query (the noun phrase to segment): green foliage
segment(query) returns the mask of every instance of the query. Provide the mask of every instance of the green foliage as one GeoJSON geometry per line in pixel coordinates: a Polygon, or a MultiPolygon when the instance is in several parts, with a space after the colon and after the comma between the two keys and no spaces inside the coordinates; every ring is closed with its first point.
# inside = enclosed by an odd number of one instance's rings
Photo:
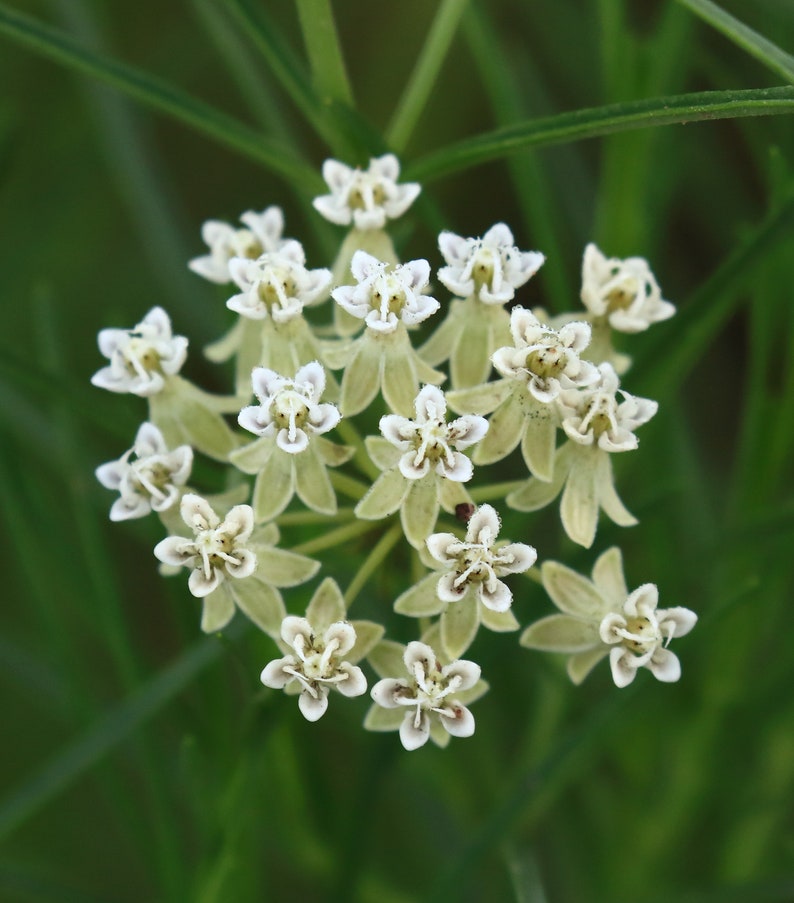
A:
{"type": "MultiPolygon", "coordinates": [[[[794,756],[794,667],[788,613],[792,592],[794,389],[792,58],[794,21],[787,4],[630,3],[625,0],[371,4],[238,0],[176,3],[43,0],[34,4],[0,4],[0,174],[4,327],[0,336],[0,506],[4,516],[5,613],[0,676],[7,730],[0,795],[0,898],[11,901],[265,900],[281,898],[396,903],[413,900],[784,901],[792,896],[794,756]],[[94,482],[93,469],[128,446],[146,408],[90,387],[88,377],[101,364],[93,339],[101,326],[136,322],[155,303],[172,311],[176,332],[192,336],[189,376],[215,392],[227,391],[232,378],[194,353],[227,322],[223,294],[184,273],[186,257],[200,253],[199,224],[277,202],[318,266],[337,234],[306,210],[327,155],[358,163],[391,146],[401,151],[406,177],[424,182],[417,232],[394,231],[401,257],[433,256],[436,226],[478,235],[499,219],[549,257],[523,301],[558,311],[576,307],[580,253],[591,238],[609,255],[646,256],[679,314],[634,341],[631,391],[660,401],[633,460],[616,462],[616,479],[641,524],[628,531],[603,523],[592,551],[572,549],[550,518],[505,511],[505,534],[587,574],[600,551],[619,541],[630,588],[656,581],[664,605],[687,605],[702,616],[695,633],[677,643],[685,677],[673,686],[642,678],[619,692],[601,667],[574,689],[559,662],[517,647],[516,635],[480,631],[477,657],[491,686],[471,740],[408,754],[393,736],[360,731],[368,700],[353,700],[316,725],[297,720],[294,701],[260,687],[257,674],[274,653],[270,639],[238,622],[220,637],[199,638],[199,608],[179,582],[160,579],[151,550],[161,535],[155,523],[109,524],[109,494],[94,482]]],[[[326,536],[298,505],[279,521],[286,546],[307,555],[345,543],[324,574],[339,580],[355,617],[387,620],[395,640],[411,640],[404,619],[389,613],[415,565],[398,545],[399,525],[353,522],[348,508],[326,536]]],[[[554,610],[536,583],[514,577],[514,613],[522,626],[554,610]]],[[[368,486],[331,471],[341,504],[356,504],[368,486]]],[[[288,609],[302,614],[315,586],[290,591],[288,609]]],[[[203,483],[223,491],[221,470],[206,462],[203,483]]],[[[522,478],[500,466],[499,480],[522,478]]]]}

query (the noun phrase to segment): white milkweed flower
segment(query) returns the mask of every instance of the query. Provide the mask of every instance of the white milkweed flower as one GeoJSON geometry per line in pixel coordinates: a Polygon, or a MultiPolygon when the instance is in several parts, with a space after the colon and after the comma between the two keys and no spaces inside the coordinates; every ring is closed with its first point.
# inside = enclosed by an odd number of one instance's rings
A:
{"type": "Polygon", "coordinates": [[[266,687],[300,693],[299,709],[309,722],[318,720],[327,710],[329,691],[334,688],[347,697],[361,696],[366,690],[367,682],[362,671],[356,664],[382,637],[384,630],[382,626],[369,621],[346,621],[346,604],[337,584],[332,578],[326,578],[317,589],[308,606],[305,617],[287,616],[281,624],[278,645],[286,653],[284,657],[270,662],[263,670],[260,679],[266,687]]]}
{"type": "Polygon", "coordinates": [[[659,286],[645,259],[637,257],[622,259],[608,258],[591,242],[586,246],[583,258],[581,300],[592,315],[606,318],[613,329],[627,333],[636,333],[646,330],[651,324],[668,319],[675,314],[675,306],[662,298],[659,286]]]}
{"type": "Polygon", "coordinates": [[[498,514],[492,506],[485,504],[478,508],[469,520],[465,541],[450,533],[435,533],[427,538],[427,548],[433,558],[449,570],[438,580],[437,593],[443,602],[459,602],[470,592],[477,601],[493,611],[505,612],[512,603],[512,592],[499,578],[509,574],[525,572],[536,562],[537,554],[533,547],[522,543],[513,543],[499,546],[495,544],[501,526],[498,514]]]}
{"type": "Polygon", "coordinates": [[[260,404],[243,408],[238,415],[238,422],[245,429],[260,437],[275,436],[277,446],[282,450],[291,454],[299,454],[307,448],[310,435],[327,433],[339,423],[341,416],[335,405],[328,403],[318,403],[325,389],[326,378],[322,365],[316,360],[300,368],[292,379],[280,375],[274,371],[264,368],[256,368],[252,374],[253,390],[260,404]]]}
{"type": "MultiPolygon", "coordinates": [[[[371,696],[377,706],[387,709],[406,710],[399,726],[399,736],[404,748],[410,751],[423,746],[431,736],[432,722],[437,721],[450,736],[470,737],[475,731],[475,721],[469,709],[460,700],[459,695],[474,688],[480,678],[481,668],[472,661],[458,660],[442,666],[433,649],[427,644],[415,641],[408,644],[404,652],[403,661],[408,673],[408,677],[383,678],[372,687],[371,696]]],[[[374,729],[389,729],[378,724],[374,729]]]]}
{"type": "Polygon", "coordinates": [[[284,222],[282,210],[276,206],[270,206],[260,213],[248,211],[239,218],[247,228],[240,229],[218,220],[207,220],[202,227],[202,238],[210,250],[209,254],[192,259],[188,265],[192,271],[210,281],[220,284],[229,283],[233,278],[228,265],[233,258],[256,259],[263,254],[279,250],[284,243],[282,236],[284,222]]]}
{"type": "Polygon", "coordinates": [[[299,700],[299,707],[306,720],[316,721],[325,713],[328,703],[328,696],[332,685],[344,695],[353,697],[361,695],[366,691],[367,682],[362,670],[344,659],[346,655],[355,646],[356,636],[354,628],[345,621],[332,623],[320,634],[316,633],[311,623],[304,617],[288,616],[282,624],[281,637],[285,644],[293,649],[293,653],[269,663],[262,672],[261,680],[264,685],[276,689],[283,689],[290,680],[297,680],[302,689],[299,700]]]}
{"type": "Polygon", "coordinates": [[[108,489],[117,490],[121,494],[110,509],[110,520],[116,521],[142,517],[153,511],[161,512],[171,508],[180,496],[180,489],[186,482],[190,475],[193,459],[193,451],[189,445],[183,445],[169,452],[161,431],[151,423],[145,422],[138,429],[133,446],[119,460],[103,464],[96,469],[97,480],[108,489]]]}
{"type": "Polygon", "coordinates": [[[415,400],[416,419],[412,420],[396,414],[384,415],[380,421],[380,431],[387,440],[402,452],[398,466],[401,473],[407,480],[417,480],[423,478],[433,469],[440,476],[458,482],[466,482],[471,479],[473,472],[472,461],[460,452],[485,437],[489,425],[483,417],[472,415],[462,416],[450,422],[446,420],[447,406],[443,391],[436,386],[428,385],[421,389],[415,400]]]}
{"type": "Polygon", "coordinates": [[[381,519],[399,509],[405,534],[414,548],[422,548],[435,525],[440,507],[453,512],[456,504],[471,501],[460,485],[472,478],[473,470],[471,461],[460,451],[481,440],[488,430],[488,423],[482,416],[466,415],[447,423],[445,394],[435,386],[427,385],[420,390],[414,401],[416,420],[394,414],[382,416],[379,427],[385,440],[372,436],[366,441],[369,452],[383,472],[356,507],[356,516],[365,519],[381,519]]]}
{"type": "Polygon", "coordinates": [[[546,259],[542,253],[531,251],[524,252],[515,247],[512,232],[505,223],[496,223],[480,238],[462,237],[450,232],[441,232],[438,241],[439,248],[447,264],[438,271],[438,278],[456,297],[465,298],[475,295],[485,304],[501,305],[513,299],[516,289],[525,284],[537,271],[546,259]]]}
{"type": "Polygon", "coordinates": [[[500,525],[499,516],[493,507],[487,504],[475,509],[469,521],[465,541],[450,533],[431,534],[426,541],[427,551],[446,570],[441,576],[436,570],[404,592],[395,602],[394,608],[397,613],[415,617],[431,617],[441,614],[439,623],[441,647],[450,658],[458,658],[473,642],[481,623],[487,628],[501,632],[516,630],[520,626],[510,610],[513,599],[512,592],[500,578],[507,575],[526,571],[536,562],[537,554],[533,547],[522,543],[497,542],[500,525]]]}
{"type": "Polygon", "coordinates": [[[428,283],[430,275],[430,264],[422,258],[392,267],[363,251],[357,251],[352,258],[351,271],[358,284],[354,286],[340,286],[332,291],[332,297],[345,311],[366,323],[367,327],[377,333],[386,334],[395,332],[400,322],[408,326],[416,325],[424,321],[439,309],[439,302],[431,296],[422,294],[428,283]]]}
{"type": "Polygon", "coordinates": [[[541,572],[544,587],[561,612],[544,618],[527,628],[520,641],[525,647],[569,654],[568,673],[574,683],[580,683],[599,660],[609,655],[613,679],[619,688],[632,682],[639,668],[646,667],[662,682],[675,682],[680,678],[681,670],[678,657],[667,648],[671,639],[688,634],[697,622],[697,614],[684,607],[658,609],[658,590],[655,584],[645,583],[629,594],[626,587],[620,550],[614,546],[596,560],[591,581],[558,562],[545,562],[541,572]]]}
{"type": "Polygon", "coordinates": [[[397,184],[400,168],[396,155],[387,154],[370,160],[368,169],[353,168],[333,159],[326,160],[321,173],[332,193],[314,199],[313,204],[316,210],[330,222],[340,225],[354,225],[357,230],[383,229],[388,219],[396,219],[405,212],[422,190],[418,183],[397,184]]]}
{"type": "Polygon", "coordinates": [[[504,377],[524,382],[531,395],[544,405],[553,402],[562,390],[587,385],[595,381],[598,376],[595,365],[578,357],[590,341],[591,329],[589,324],[582,321],[568,322],[557,331],[543,324],[532,312],[521,307],[512,309],[510,329],[515,346],[501,348],[494,352],[492,359],[495,368],[504,377]]]}
{"type": "Polygon", "coordinates": [[[242,291],[227,300],[228,308],[249,319],[262,320],[271,317],[279,324],[301,316],[304,306],[315,304],[323,299],[332,277],[331,271],[327,269],[308,270],[305,265],[305,253],[299,241],[290,240],[282,243],[278,250],[266,252],[254,260],[236,256],[228,262],[228,270],[233,280],[242,291]]]}
{"type": "Polygon", "coordinates": [[[235,505],[222,521],[206,500],[195,494],[186,494],[182,499],[180,512],[184,521],[194,534],[193,538],[170,536],[158,543],[154,550],[155,556],[166,565],[192,568],[188,583],[191,594],[199,598],[209,596],[227,577],[236,579],[248,577],[254,572],[257,562],[256,554],[246,546],[254,527],[253,510],[249,505],[235,505]]]}
{"type": "Polygon", "coordinates": [[[252,504],[258,521],[270,520],[285,509],[296,492],[305,505],[321,513],[332,514],[336,512],[336,497],[326,468],[330,466],[337,466],[347,460],[354,450],[335,444],[321,437],[340,423],[341,414],[334,404],[320,402],[326,383],[325,371],[319,362],[314,361],[299,368],[293,379],[285,377],[272,370],[261,367],[254,369],[251,379],[259,404],[246,407],[238,415],[238,424],[260,438],[232,452],[228,458],[244,472],[256,475],[252,504]]]}
{"type": "Polygon", "coordinates": [[[580,389],[562,391],[557,399],[564,432],[573,441],[582,445],[596,445],[607,452],[618,452],[636,449],[638,442],[633,430],[651,419],[658,410],[658,402],[633,396],[619,388],[619,379],[610,363],[602,363],[599,367],[599,381],[593,385],[580,389]]]}
{"type": "Polygon", "coordinates": [[[633,431],[652,418],[658,409],[656,401],[633,396],[619,389],[619,381],[611,364],[603,362],[598,369],[598,382],[585,388],[562,391],[557,400],[557,406],[564,430],[569,439],[555,453],[553,477],[548,483],[531,479],[522,487],[506,496],[508,504],[517,510],[534,511],[548,504],[562,492],[560,511],[563,527],[572,540],[586,547],[593,545],[600,508],[619,526],[632,526],[638,522],[622,503],[615,489],[611,454],[635,450],[639,443],[633,431]]]}
{"type": "Polygon", "coordinates": [[[91,379],[93,385],[119,393],[129,393],[145,397],[155,395],[164,388],[167,377],[177,374],[184,363],[187,353],[188,341],[186,337],[172,335],[171,323],[167,313],[161,307],[153,307],[141,322],[131,329],[106,328],[98,333],[98,343],[101,353],[110,360],[110,364],[96,372],[91,379]]]}

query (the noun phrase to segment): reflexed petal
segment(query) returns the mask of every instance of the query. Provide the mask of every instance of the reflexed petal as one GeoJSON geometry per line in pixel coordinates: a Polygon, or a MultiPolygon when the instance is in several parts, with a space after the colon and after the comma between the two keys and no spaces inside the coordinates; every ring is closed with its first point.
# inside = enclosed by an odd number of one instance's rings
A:
{"type": "Polygon", "coordinates": [[[264,468],[275,446],[274,440],[269,435],[234,450],[229,456],[230,462],[243,472],[249,474],[257,474],[264,468]]]}
{"type": "Polygon", "coordinates": [[[383,366],[383,376],[381,390],[390,409],[400,414],[411,414],[418,389],[418,382],[413,357],[414,351],[407,347],[402,349],[396,348],[389,348],[385,354],[383,366]]]}
{"type": "Polygon", "coordinates": [[[408,491],[403,500],[400,512],[401,521],[405,535],[411,545],[418,549],[425,547],[427,537],[433,532],[438,517],[439,507],[437,483],[437,476],[432,473],[422,479],[410,481],[408,491]]]}
{"type": "MultiPolygon", "coordinates": [[[[381,436],[368,436],[365,440],[365,445],[370,458],[381,471],[387,471],[397,466],[400,456],[400,451],[391,440],[386,439],[381,436]]],[[[381,423],[388,418],[382,417],[381,423]]],[[[411,423],[404,418],[400,418],[406,421],[409,425],[411,423]]],[[[401,445],[403,440],[399,440],[401,445]]]]}
{"type": "Polygon", "coordinates": [[[483,606],[480,611],[481,624],[488,629],[497,632],[511,632],[519,629],[520,625],[511,609],[504,612],[495,612],[483,606]]]}
{"type": "Polygon", "coordinates": [[[404,716],[403,708],[384,708],[374,703],[368,711],[364,721],[364,728],[367,730],[380,732],[398,730],[404,716]]]}
{"type": "Polygon", "coordinates": [[[319,562],[298,553],[283,549],[265,546],[257,546],[256,550],[259,563],[259,576],[262,580],[282,588],[295,586],[304,583],[316,574],[320,566],[319,562]]]}
{"type": "Polygon", "coordinates": [[[365,409],[375,397],[380,387],[380,374],[381,354],[376,341],[366,333],[355,344],[352,358],[343,374],[340,402],[340,410],[344,416],[352,416],[365,409]]]}
{"type": "Polygon", "coordinates": [[[527,627],[519,641],[522,646],[550,652],[577,653],[601,646],[597,625],[566,614],[554,614],[541,619],[527,627]]]}
{"type": "Polygon", "coordinates": [[[501,379],[476,387],[451,391],[445,395],[450,408],[458,413],[484,415],[490,413],[500,406],[513,391],[513,385],[511,381],[506,379],[501,379]]]}
{"type": "Polygon", "coordinates": [[[229,584],[229,589],[238,608],[255,624],[267,634],[275,639],[280,636],[282,623],[286,616],[286,612],[282,597],[278,590],[267,582],[253,576],[246,580],[229,584]]]}
{"type": "Polygon", "coordinates": [[[474,464],[489,464],[500,460],[507,456],[520,443],[524,427],[524,417],[518,394],[513,393],[497,407],[489,422],[489,428],[485,437],[477,446],[473,455],[474,464]]]}
{"type": "Polygon", "coordinates": [[[439,579],[438,574],[434,573],[428,575],[399,596],[394,604],[394,610],[401,614],[414,617],[429,617],[440,613],[444,608],[446,603],[440,599],[437,590],[439,579]]]}
{"type": "Polygon", "coordinates": [[[480,608],[479,603],[474,593],[469,593],[458,602],[450,603],[441,615],[440,626],[442,646],[447,656],[451,659],[456,659],[468,649],[475,637],[479,626],[480,616],[480,608]]]}
{"type": "Polygon", "coordinates": [[[398,674],[403,673],[405,648],[402,644],[389,640],[380,640],[367,655],[367,660],[379,676],[384,678],[398,674]]]}
{"type": "Polygon", "coordinates": [[[568,675],[574,684],[579,685],[587,676],[595,665],[607,655],[608,650],[602,647],[596,649],[578,653],[571,656],[568,661],[567,666],[568,675]]]}
{"type": "Polygon", "coordinates": [[[622,607],[628,595],[628,592],[623,574],[623,567],[621,550],[617,547],[612,547],[603,553],[597,560],[593,568],[592,576],[594,584],[603,597],[610,603],[610,607],[617,609],[622,607]]]}
{"type": "Polygon", "coordinates": [[[366,520],[374,520],[381,519],[395,512],[400,506],[408,493],[411,483],[407,481],[399,469],[394,469],[381,474],[354,510],[356,517],[366,520]]]}
{"type": "Polygon", "coordinates": [[[297,494],[303,503],[309,508],[320,513],[332,515],[336,513],[337,507],[336,497],[325,465],[320,458],[318,451],[313,444],[296,459],[294,468],[297,494]]]}
{"type": "Polygon", "coordinates": [[[566,613],[592,621],[599,622],[610,609],[609,605],[589,580],[562,564],[552,561],[545,561],[542,566],[541,571],[543,586],[557,607],[566,613]]]}
{"type": "Polygon", "coordinates": [[[224,586],[220,586],[216,591],[204,598],[202,614],[201,628],[204,633],[213,633],[223,629],[231,620],[234,615],[235,609],[233,599],[224,586]]]}
{"type": "Polygon", "coordinates": [[[612,470],[611,458],[607,453],[603,453],[603,459],[600,464],[597,480],[598,494],[598,502],[610,519],[618,525],[626,527],[635,525],[639,522],[625,507],[616,492],[612,470]]]}
{"type": "Polygon", "coordinates": [[[617,687],[622,688],[630,684],[636,675],[636,667],[634,664],[634,657],[623,649],[619,647],[610,650],[610,664],[614,683],[617,687]]]}
{"type": "Polygon", "coordinates": [[[327,709],[328,705],[328,688],[324,686],[316,686],[318,695],[315,697],[305,690],[301,693],[298,702],[299,708],[307,721],[314,722],[320,719],[327,709]]]}
{"type": "Polygon", "coordinates": [[[323,633],[332,623],[344,620],[346,612],[346,605],[338,585],[333,578],[327,576],[315,591],[306,611],[306,618],[318,631],[323,633]]]}
{"type": "Polygon", "coordinates": [[[445,714],[439,714],[440,721],[443,726],[450,735],[458,737],[467,737],[472,736],[475,730],[475,721],[470,711],[464,706],[452,703],[452,707],[455,714],[451,717],[445,714]]]}
{"type": "Polygon", "coordinates": [[[406,713],[399,730],[400,739],[405,749],[409,751],[419,748],[425,744],[429,738],[430,728],[428,712],[421,711],[420,717],[419,726],[415,727],[415,712],[411,710],[406,713]]]}
{"type": "Polygon", "coordinates": [[[675,682],[679,680],[681,675],[681,669],[679,660],[675,654],[668,649],[658,648],[653,654],[647,666],[658,680],[665,682],[675,682]]]}
{"type": "Polygon", "coordinates": [[[354,646],[346,655],[347,663],[355,664],[370,653],[381,640],[385,631],[383,625],[367,620],[355,620],[351,622],[356,634],[356,642],[354,646]]]}
{"type": "Polygon", "coordinates": [[[596,484],[598,473],[598,459],[593,455],[606,455],[599,449],[576,446],[578,454],[574,457],[562,497],[560,511],[561,521],[568,536],[575,542],[587,548],[591,546],[595,536],[598,518],[598,488],[596,484]]]}
{"type": "Polygon", "coordinates": [[[294,493],[295,473],[292,456],[273,445],[272,451],[256,479],[252,502],[257,522],[268,521],[277,516],[287,507],[294,493]]]}
{"type": "Polygon", "coordinates": [[[521,443],[522,456],[529,470],[539,479],[549,482],[553,478],[555,462],[556,430],[556,416],[552,406],[538,403],[535,399],[527,405],[525,427],[521,443]]]}

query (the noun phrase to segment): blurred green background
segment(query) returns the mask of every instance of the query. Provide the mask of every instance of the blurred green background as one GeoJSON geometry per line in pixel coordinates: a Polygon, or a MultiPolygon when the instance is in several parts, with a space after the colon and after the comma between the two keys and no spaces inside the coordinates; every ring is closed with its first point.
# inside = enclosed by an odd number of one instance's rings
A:
{"type": "MultiPolygon", "coordinates": [[[[4,901],[258,901],[278,899],[398,902],[416,899],[629,902],[794,901],[794,641],[791,630],[794,418],[794,134],[790,115],[692,121],[499,155],[452,173],[444,148],[484,132],[577,109],[694,92],[772,88],[794,78],[794,4],[785,0],[729,1],[722,6],[779,48],[750,39],[756,58],[686,7],[714,12],[708,4],[606,0],[336,2],[333,6],[359,115],[325,102],[328,85],[310,78],[297,7],[287,0],[20,1],[0,7],[0,271],[3,318],[0,334],[0,509],[3,515],[4,625],[0,641],[4,725],[0,790],[0,898],[4,901]],[[616,464],[620,492],[641,523],[629,532],[602,522],[593,551],[582,551],[563,539],[555,513],[506,516],[505,534],[587,573],[598,553],[617,541],[623,548],[629,586],[657,582],[663,606],[686,605],[702,616],[696,631],[676,645],[684,669],[681,683],[661,686],[644,671],[630,689],[617,691],[603,665],[578,689],[569,685],[561,661],[519,648],[516,636],[481,633],[472,651],[492,689],[474,708],[478,731],[472,739],[407,754],[394,734],[367,735],[358,728],[368,702],[336,700],[320,724],[303,722],[292,699],[261,688],[257,675],[276,650],[239,623],[220,638],[200,636],[197,608],[183,580],[161,581],[150,550],[162,535],[158,522],[108,523],[111,496],[94,481],[93,469],[127,449],[146,410],[142,400],[92,389],[88,378],[101,364],[94,337],[102,326],[132,326],[155,304],[164,306],[193,349],[185,372],[209,390],[226,391],[230,373],[204,362],[198,350],[234,319],[219,290],[187,272],[186,261],[201,252],[200,223],[277,203],[286,210],[286,234],[304,240],[310,266],[329,265],[342,234],[320,220],[307,203],[319,186],[298,182],[21,45],[10,9],[38,19],[237,118],[315,169],[331,154],[355,163],[396,143],[408,174],[439,152],[416,213],[394,231],[401,255],[441,263],[434,239],[440,227],[475,236],[499,220],[512,226],[519,247],[543,250],[548,262],[518,300],[558,311],[577,309],[581,252],[594,239],[609,256],[645,255],[679,315],[630,342],[636,365],[623,382],[629,391],[660,400],[660,414],[641,433],[641,450],[616,464]],[[413,129],[391,120],[434,20],[438,73],[413,129]]],[[[391,601],[405,586],[400,558],[372,578],[355,604],[354,616],[386,619],[394,639],[409,640],[415,625],[391,615],[391,601]]],[[[539,586],[515,578],[515,613],[523,625],[552,609],[539,586]]],[[[327,568],[346,586],[373,542],[365,537],[327,568]]],[[[302,612],[313,584],[287,595],[288,609],[302,612]]],[[[204,464],[191,481],[212,488],[220,474],[204,464]]],[[[284,531],[288,546],[317,532],[284,531]]],[[[794,88],[779,101],[794,111],[794,88]]]]}

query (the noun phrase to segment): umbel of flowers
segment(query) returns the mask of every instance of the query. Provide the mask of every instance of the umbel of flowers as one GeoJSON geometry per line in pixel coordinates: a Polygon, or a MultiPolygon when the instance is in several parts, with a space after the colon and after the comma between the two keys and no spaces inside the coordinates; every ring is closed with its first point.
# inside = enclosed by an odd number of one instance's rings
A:
{"type": "MultiPolygon", "coordinates": [[[[642,668],[668,683],[680,678],[680,661],[668,645],[691,630],[697,616],[682,605],[660,609],[657,585],[647,582],[628,592],[618,547],[599,555],[589,579],[550,559],[537,569],[531,513],[561,497],[560,522],[570,538],[588,549],[595,541],[600,510],[622,527],[637,524],[616,492],[612,456],[638,449],[636,430],[656,414],[657,405],[621,387],[631,359],[613,345],[613,333],[639,333],[673,314],[644,258],[609,259],[592,243],[584,250],[581,297],[585,309],[554,319],[530,304],[530,281],[545,261],[544,253],[520,250],[507,223],[497,222],[475,237],[444,230],[426,257],[401,262],[386,228],[410,209],[421,186],[399,181],[400,163],[389,153],[360,168],[329,159],[322,169],[329,191],[313,203],[319,215],[347,229],[334,262],[310,268],[301,242],[284,236],[284,216],[277,206],[241,214],[241,227],[211,219],[201,230],[208,252],[191,260],[190,269],[215,286],[221,303],[238,316],[227,334],[205,350],[211,361],[234,360],[235,378],[230,395],[209,394],[181,374],[188,358],[188,339],[175,333],[166,310],[154,306],[133,328],[104,328],[98,346],[108,362],[91,380],[101,389],[143,397],[149,404],[130,449],[95,470],[100,484],[118,493],[109,515],[115,521],[157,514],[166,534],[153,548],[163,575],[188,571],[187,589],[201,604],[201,629],[221,632],[239,609],[263,638],[263,686],[297,696],[299,710],[309,722],[326,715],[332,690],[353,702],[369,690],[373,705],[362,719],[367,730],[397,730],[405,750],[473,735],[476,723],[469,706],[488,690],[475,657],[480,626],[507,635],[532,616],[533,597],[523,573],[538,578],[560,612],[524,624],[521,646],[568,655],[568,673],[578,684],[600,659],[608,657],[615,685],[625,687],[642,668]],[[332,554],[338,567],[352,541],[372,550],[346,588],[324,572],[332,554]],[[196,457],[214,458],[221,493],[189,485],[196,457]],[[301,523],[311,538],[298,549],[281,549],[281,525],[301,523]],[[511,484],[489,482],[490,465],[509,460],[525,477],[511,484]],[[367,581],[388,567],[391,587],[405,574],[398,593],[380,599],[367,581]],[[417,632],[404,646],[389,637],[397,617],[407,617],[417,632]],[[322,577],[305,611],[292,590],[321,572],[322,577]],[[370,620],[350,619],[349,610],[361,592],[369,593],[370,620]],[[499,538],[507,509],[528,514],[510,519],[514,540],[499,538]],[[361,428],[377,422],[376,435],[361,428]]],[[[489,676],[496,692],[512,692],[498,672],[489,676]]]]}

